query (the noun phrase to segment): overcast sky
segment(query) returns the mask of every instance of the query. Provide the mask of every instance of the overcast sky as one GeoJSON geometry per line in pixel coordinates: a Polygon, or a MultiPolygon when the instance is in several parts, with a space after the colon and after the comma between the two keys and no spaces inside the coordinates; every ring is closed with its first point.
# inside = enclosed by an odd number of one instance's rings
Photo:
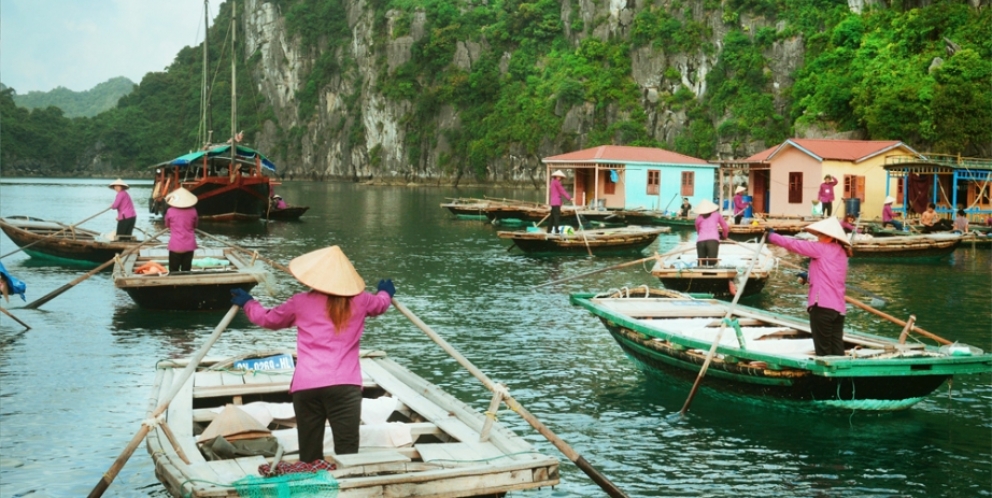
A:
{"type": "MultiPolygon", "coordinates": [[[[61,86],[77,91],[87,90],[113,77],[124,76],[138,84],[146,73],[162,70],[171,63],[182,47],[199,45],[203,38],[203,0],[0,0],[0,82],[23,94],[36,90],[45,91],[61,86]]],[[[221,0],[209,0],[211,25],[218,11],[221,0]]]]}

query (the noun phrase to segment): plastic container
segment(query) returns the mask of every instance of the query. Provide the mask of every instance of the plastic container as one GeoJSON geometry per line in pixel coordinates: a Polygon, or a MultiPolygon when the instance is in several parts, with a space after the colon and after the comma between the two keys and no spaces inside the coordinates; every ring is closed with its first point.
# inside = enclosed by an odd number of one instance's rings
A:
{"type": "Polygon", "coordinates": [[[753,218],[753,210],[751,204],[750,204],[753,200],[752,196],[744,195],[746,196],[742,196],[743,201],[744,201],[748,204],[743,213],[744,218],[753,218]]]}
{"type": "Polygon", "coordinates": [[[845,214],[852,214],[856,219],[860,214],[860,207],[861,201],[857,198],[848,198],[844,200],[845,214]]]}

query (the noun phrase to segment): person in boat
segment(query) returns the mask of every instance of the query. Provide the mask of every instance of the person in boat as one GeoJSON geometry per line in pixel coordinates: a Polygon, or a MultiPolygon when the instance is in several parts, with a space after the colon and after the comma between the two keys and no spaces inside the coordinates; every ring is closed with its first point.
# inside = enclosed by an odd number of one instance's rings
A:
{"type": "Polygon", "coordinates": [[[956,214],[953,226],[953,231],[959,233],[963,234],[968,233],[969,221],[966,213],[963,209],[959,209],[956,214]]]}
{"type": "Polygon", "coordinates": [[[562,196],[571,201],[573,200],[562,185],[560,179],[566,176],[561,170],[556,170],[552,175],[549,191],[549,203],[551,207],[551,211],[550,215],[551,223],[548,233],[560,233],[562,196]]]}
{"type": "Polygon", "coordinates": [[[860,233],[862,232],[856,227],[856,219],[853,213],[847,213],[844,218],[845,219],[839,222],[846,234],[855,232],[860,233]]]}
{"type": "Polygon", "coordinates": [[[170,207],[166,212],[164,219],[165,226],[170,229],[170,238],[168,243],[169,259],[169,272],[190,271],[192,267],[193,254],[197,247],[195,232],[198,223],[198,214],[194,207],[197,202],[197,197],[185,188],[178,188],[166,196],[165,200],[170,207]]]}
{"type": "Polygon", "coordinates": [[[746,192],[746,188],[742,186],[738,186],[735,191],[735,194],[733,198],[734,220],[734,225],[740,225],[745,212],[750,203],[743,199],[743,193],[746,192]]]}
{"type": "Polygon", "coordinates": [[[888,195],[884,200],[882,214],[882,226],[884,229],[886,225],[892,225],[896,230],[903,231],[903,223],[896,219],[892,209],[892,203],[894,203],[896,199],[888,195]]]}
{"type": "Polygon", "coordinates": [[[831,217],[806,226],[804,230],[816,236],[818,241],[807,241],[779,235],[772,229],[767,230],[769,243],[782,247],[792,252],[811,258],[808,273],[809,288],[807,305],[816,356],[835,356],[844,355],[843,329],[846,312],[845,295],[848,260],[853,254],[850,243],[837,218],[831,217]]]}
{"type": "Polygon", "coordinates": [[[834,187],[838,184],[838,180],[831,175],[827,174],[824,179],[819,188],[817,199],[820,203],[822,207],[822,217],[828,217],[832,216],[832,206],[835,198],[834,193],[834,187]]]}
{"type": "Polygon", "coordinates": [[[720,241],[729,238],[729,226],[720,214],[715,212],[720,208],[714,203],[705,199],[696,206],[697,217],[695,223],[697,234],[696,250],[697,249],[698,266],[714,266],[718,260],[720,241]]]}
{"type": "Polygon", "coordinates": [[[359,358],[359,348],[366,318],[383,314],[388,310],[396,290],[391,280],[380,280],[375,294],[365,291],[365,283],[338,245],[300,255],[289,263],[289,270],[298,281],[312,289],[307,292],[297,293],[281,305],[267,309],[241,288],[232,290],[232,303],[242,307],[251,323],[274,330],[297,326],[298,362],[290,387],[297,423],[300,461],[307,463],[324,459],[323,445],[326,421],[331,425],[335,454],[352,454],[358,452],[362,394],[362,377],[359,358]]]}
{"type": "Polygon", "coordinates": [[[130,186],[120,178],[109,184],[109,187],[117,192],[115,199],[110,208],[117,210],[117,224],[116,235],[119,240],[122,237],[130,238],[136,223],[136,212],[131,198],[127,191],[130,186]]]}
{"type": "Polygon", "coordinates": [[[689,213],[692,207],[688,199],[690,198],[684,197],[680,208],[679,217],[684,218],[689,218],[689,213]]]}
{"type": "Polygon", "coordinates": [[[923,233],[932,233],[942,231],[947,231],[953,229],[953,225],[950,221],[939,218],[938,214],[935,211],[935,204],[932,202],[928,203],[926,211],[921,214],[920,222],[921,222],[923,233]]]}
{"type": "Polygon", "coordinates": [[[270,199],[273,204],[273,209],[280,210],[288,208],[288,206],[281,196],[275,195],[270,199]]]}

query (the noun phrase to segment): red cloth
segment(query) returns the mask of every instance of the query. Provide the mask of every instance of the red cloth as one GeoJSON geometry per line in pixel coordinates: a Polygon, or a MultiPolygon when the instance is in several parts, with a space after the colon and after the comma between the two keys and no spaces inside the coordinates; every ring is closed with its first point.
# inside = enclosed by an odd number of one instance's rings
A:
{"type": "MultiPolygon", "coordinates": [[[[293,463],[281,461],[276,465],[275,475],[281,475],[299,473],[315,473],[322,470],[330,471],[336,469],[336,465],[325,460],[316,460],[310,463],[304,462],[295,462],[293,463]]],[[[271,465],[267,463],[259,465],[258,471],[261,476],[269,476],[271,469],[271,465]]]]}

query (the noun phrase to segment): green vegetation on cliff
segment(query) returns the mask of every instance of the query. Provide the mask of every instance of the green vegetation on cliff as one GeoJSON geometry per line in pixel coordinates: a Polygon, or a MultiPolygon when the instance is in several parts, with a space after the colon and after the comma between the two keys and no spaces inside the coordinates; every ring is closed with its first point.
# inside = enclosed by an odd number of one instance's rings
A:
{"type": "Polygon", "coordinates": [[[96,85],[92,89],[80,92],[73,91],[63,87],[59,87],[47,92],[31,91],[25,94],[13,94],[13,100],[19,106],[31,109],[43,109],[50,106],[60,108],[66,117],[91,117],[115,107],[119,99],[133,91],[135,84],[126,77],[117,77],[96,85]]]}

